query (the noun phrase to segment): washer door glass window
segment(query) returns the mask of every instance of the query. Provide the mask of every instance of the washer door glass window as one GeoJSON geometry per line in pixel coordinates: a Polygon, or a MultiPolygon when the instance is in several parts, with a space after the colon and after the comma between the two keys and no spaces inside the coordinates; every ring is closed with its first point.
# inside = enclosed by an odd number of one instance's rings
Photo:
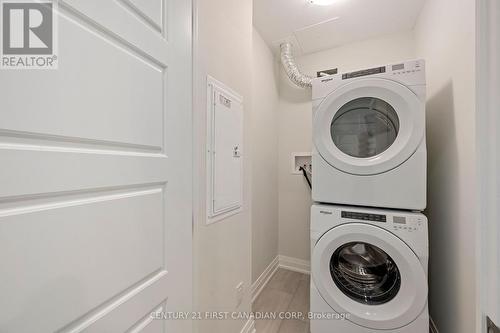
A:
{"type": "Polygon", "coordinates": [[[343,245],[335,251],[331,258],[330,265],[330,270],[332,278],[339,289],[350,298],[360,303],[370,305],[378,305],[386,303],[394,299],[400,290],[401,284],[401,276],[397,266],[392,258],[382,250],[376,246],[367,243],[359,242],[354,242],[343,245]]]}
{"type": "Polygon", "coordinates": [[[388,103],[378,98],[372,97],[363,97],[354,100],[342,106],[333,119],[331,123],[331,136],[338,149],[350,156],[360,158],[369,158],[380,154],[389,148],[395,141],[399,131],[399,119],[397,114],[393,107],[388,103]]]}

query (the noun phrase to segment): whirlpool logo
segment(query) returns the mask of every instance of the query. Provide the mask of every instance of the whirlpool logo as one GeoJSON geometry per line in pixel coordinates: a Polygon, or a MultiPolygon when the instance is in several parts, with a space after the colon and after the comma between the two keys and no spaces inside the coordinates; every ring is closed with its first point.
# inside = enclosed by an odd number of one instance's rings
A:
{"type": "Polygon", "coordinates": [[[2,33],[2,42],[1,69],[57,69],[57,33],[56,29],[57,25],[57,16],[55,12],[56,1],[28,1],[0,0],[1,5],[2,33]]]}

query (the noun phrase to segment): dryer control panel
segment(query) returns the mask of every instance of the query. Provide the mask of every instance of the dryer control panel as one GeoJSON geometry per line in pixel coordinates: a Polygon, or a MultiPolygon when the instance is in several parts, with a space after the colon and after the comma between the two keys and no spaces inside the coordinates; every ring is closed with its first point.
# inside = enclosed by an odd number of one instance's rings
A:
{"type": "MultiPolygon", "coordinates": [[[[360,70],[346,73],[342,73],[341,78],[342,80],[346,80],[360,77],[369,76],[386,73],[390,75],[405,75],[407,76],[419,72],[423,71],[425,66],[423,61],[416,60],[383,66],[360,70]]],[[[327,82],[328,78],[323,78],[320,82],[327,82]]]]}
{"type": "Polygon", "coordinates": [[[387,219],[386,215],[374,214],[356,212],[348,211],[342,211],[341,213],[341,217],[344,218],[359,220],[366,221],[382,222],[386,222],[388,220],[387,219]]]}
{"type": "Polygon", "coordinates": [[[312,97],[313,101],[318,100],[322,100],[339,88],[358,79],[366,79],[371,78],[386,79],[398,82],[406,86],[411,89],[416,89],[416,93],[425,95],[425,91],[422,92],[417,88],[411,87],[422,87],[425,89],[426,82],[425,75],[425,62],[422,58],[417,60],[413,60],[390,64],[382,66],[378,66],[352,71],[339,73],[334,75],[320,77],[312,80],[312,97]]]}
{"type": "MultiPolygon", "coordinates": [[[[347,73],[342,74],[342,80],[344,80],[354,78],[371,75],[384,73],[386,72],[386,68],[384,65],[383,67],[379,67],[362,70],[357,71],[353,72],[347,73]]],[[[403,67],[404,69],[404,63],[403,65],[402,63],[403,67]]]]}

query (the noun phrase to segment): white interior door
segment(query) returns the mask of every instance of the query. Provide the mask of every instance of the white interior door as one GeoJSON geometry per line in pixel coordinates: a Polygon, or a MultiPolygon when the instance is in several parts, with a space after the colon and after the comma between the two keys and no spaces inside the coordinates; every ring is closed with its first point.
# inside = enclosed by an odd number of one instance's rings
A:
{"type": "Polygon", "coordinates": [[[59,32],[58,70],[1,70],[0,76],[0,332],[191,332],[190,321],[151,320],[150,313],[154,311],[178,311],[191,309],[191,227],[191,2],[184,0],[64,0],[59,2],[58,16],[59,32]]]}

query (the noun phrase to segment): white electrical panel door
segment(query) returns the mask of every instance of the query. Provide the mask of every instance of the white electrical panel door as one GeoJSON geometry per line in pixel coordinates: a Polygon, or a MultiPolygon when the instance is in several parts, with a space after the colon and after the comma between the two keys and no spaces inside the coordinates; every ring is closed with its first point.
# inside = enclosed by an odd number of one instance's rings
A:
{"type": "Polygon", "coordinates": [[[243,106],[241,97],[215,80],[209,78],[208,83],[209,102],[208,109],[209,136],[208,159],[209,178],[208,197],[208,214],[211,222],[235,213],[239,212],[242,206],[242,150],[243,128],[243,106]]]}

